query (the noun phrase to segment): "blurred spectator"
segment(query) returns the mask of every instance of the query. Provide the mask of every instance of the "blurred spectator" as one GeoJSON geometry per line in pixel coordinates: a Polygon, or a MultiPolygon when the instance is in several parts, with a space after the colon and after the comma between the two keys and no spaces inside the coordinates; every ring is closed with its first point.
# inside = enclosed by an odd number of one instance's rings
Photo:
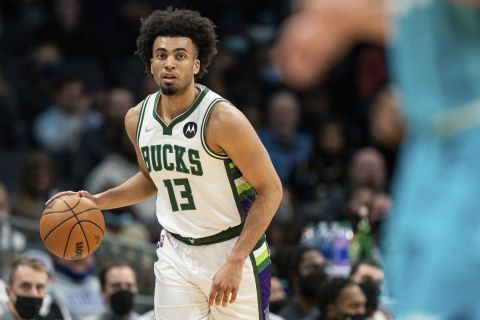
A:
{"type": "Polygon", "coordinates": [[[366,296],[366,318],[370,320],[384,320],[388,319],[387,314],[379,309],[380,296],[383,285],[384,275],[383,269],[376,263],[372,260],[364,260],[356,263],[352,267],[350,276],[351,280],[358,284],[366,296]]]}
{"type": "Polygon", "coordinates": [[[347,151],[347,142],[342,124],[336,119],[331,118],[317,124],[318,126],[317,133],[315,137],[315,145],[313,154],[304,166],[299,166],[295,176],[295,182],[297,193],[303,200],[310,200],[323,199],[330,193],[344,183],[348,156],[347,151]]]}
{"type": "Polygon", "coordinates": [[[39,312],[38,320],[72,320],[70,313],[67,308],[63,305],[58,303],[55,298],[51,295],[50,290],[51,284],[55,281],[54,276],[54,267],[52,259],[49,254],[43,251],[34,249],[30,249],[22,253],[22,256],[27,258],[34,259],[42,262],[45,266],[48,273],[47,292],[43,300],[42,305],[39,312]]]}
{"type": "Polygon", "coordinates": [[[359,150],[353,155],[352,162],[348,169],[349,181],[349,185],[363,185],[368,186],[377,191],[383,191],[387,182],[385,161],[383,155],[375,149],[370,147],[366,147],[359,150]]]}
{"type": "Polygon", "coordinates": [[[37,260],[23,257],[20,257],[12,262],[6,291],[8,298],[8,303],[0,305],[0,320],[11,320],[36,319],[39,313],[44,298],[46,294],[46,287],[48,279],[48,274],[46,268],[43,263],[37,260]]]}
{"type": "Polygon", "coordinates": [[[100,269],[99,276],[102,293],[107,310],[96,315],[86,318],[88,320],[139,320],[141,316],[134,312],[134,298],[138,291],[136,276],[135,272],[128,264],[118,263],[112,263],[100,269]]]}
{"type": "Polygon", "coordinates": [[[21,119],[16,105],[14,102],[15,97],[3,74],[0,69],[0,114],[2,115],[0,118],[0,149],[17,149],[27,147],[27,140],[26,129],[24,123],[21,119]]]}
{"type": "Polygon", "coordinates": [[[297,219],[296,207],[293,194],[290,186],[286,185],[283,185],[283,193],[281,202],[273,219],[266,232],[268,241],[272,251],[287,245],[291,245],[297,243],[300,233],[300,226],[298,226],[297,219]]]}
{"type": "Polygon", "coordinates": [[[86,177],[95,166],[97,165],[107,156],[114,153],[121,154],[127,154],[130,159],[134,153],[133,147],[129,144],[128,147],[124,146],[124,121],[127,111],[134,106],[135,102],[133,93],[128,89],[120,87],[116,87],[108,91],[99,108],[103,115],[103,122],[101,126],[92,130],[86,130],[81,133],[80,145],[73,159],[73,175],[76,186],[82,187],[86,177]]]}
{"type": "Polygon", "coordinates": [[[99,279],[93,274],[94,268],[94,257],[90,256],[80,260],[65,260],[54,256],[55,268],[55,282],[51,285],[52,294],[61,304],[66,306],[72,315],[73,320],[82,320],[89,316],[97,314],[104,311],[104,303],[101,294],[101,288],[99,279]]]}
{"type": "Polygon", "coordinates": [[[292,177],[293,172],[296,166],[307,161],[312,153],[312,139],[308,134],[300,133],[298,129],[300,118],[300,102],[294,94],[288,91],[281,91],[273,94],[268,102],[268,127],[263,129],[259,130],[259,136],[268,151],[276,170],[282,182],[288,182],[292,177]]]}
{"type": "Polygon", "coordinates": [[[47,154],[40,152],[34,152],[29,154],[21,170],[19,189],[13,193],[13,202],[14,214],[34,219],[38,219],[43,211],[45,202],[49,199],[51,193],[56,183],[55,175],[52,162],[47,154]]]}
{"type": "Polygon", "coordinates": [[[287,320],[297,320],[307,316],[315,316],[318,312],[315,297],[318,289],[327,276],[324,271],[325,264],[325,260],[322,254],[316,248],[302,247],[297,247],[290,258],[289,278],[292,291],[291,300],[279,311],[279,315],[287,320]]]}
{"type": "Polygon", "coordinates": [[[359,286],[350,280],[345,278],[331,278],[324,282],[318,292],[318,307],[320,311],[320,315],[316,320],[339,320],[350,319],[364,319],[366,310],[366,299],[365,295],[359,286]]]}
{"type": "Polygon", "coordinates": [[[67,75],[59,80],[57,89],[55,95],[55,102],[48,109],[41,113],[35,121],[34,128],[34,135],[37,142],[46,150],[53,153],[69,153],[75,151],[78,147],[81,135],[84,130],[91,130],[97,128],[101,122],[101,116],[96,112],[91,109],[91,101],[85,90],[85,83],[79,77],[67,75]]]}
{"type": "Polygon", "coordinates": [[[276,276],[272,274],[271,281],[271,285],[270,290],[271,288],[269,304],[269,309],[271,313],[278,314],[281,309],[285,306],[288,300],[287,295],[284,289],[280,279],[276,276]]]}
{"type": "Polygon", "coordinates": [[[403,139],[405,132],[405,125],[398,95],[391,86],[386,86],[379,92],[371,104],[369,115],[370,132],[376,142],[377,142],[387,149],[391,150],[397,149],[403,139]]]}
{"type": "Polygon", "coordinates": [[[355,152],[347,169],[347,179],[343,187],[330,193],[325,201],[320,208],[321,219],[328,221],[339,221],[348,219],[348,209],[346,212],[345,208],[349,200],[355,200],[357,195],[360,196],[359,194],[354,192],[357,187],[368,188],[374,193],[383,191],[387,187],[387,182],[385,160],[382,154],[372,147],[364,147],[355,152]]]}
{"type": "Polygon", "coordinates": [[[126,239],[135,241],[144,242],[149,242],[153,235],[149,235],[149,231],[144,224],[137,221],[131,211],[131,206],[122,208],[106,210],[103,212],[106,224],[107,233],[126,238],[126,239]]]}
{"type": "Polygon", "coordinates": [[[26,238],[24,234],[17,230],[13,228],[10,221],[11,211],[10,201],[8,191],[4,185],[0,182],[0,251],[21,251],[26,245],[26,238]]]}
{"type": "Polygon", "coordinates": [[[16,81],[19,109],[30,129],[34,120],[48,105],[51,101],[55,90],[57,80],[64,64],[64,58],[61,53],[59,48],[56,44],[49,42],[41,42],[32,49],[22,62],[22,77],[15,79],[16,81]]]}
{"type": "Polygon", "coordinates": [[[63,53],[70,56],[94,54],[94,46],[93,37],[83,10],[84,1],[76,0],[53,0],[51,2],[49,19],[42,33],[42,38],[55,43],[61,48],[63,53]]]}

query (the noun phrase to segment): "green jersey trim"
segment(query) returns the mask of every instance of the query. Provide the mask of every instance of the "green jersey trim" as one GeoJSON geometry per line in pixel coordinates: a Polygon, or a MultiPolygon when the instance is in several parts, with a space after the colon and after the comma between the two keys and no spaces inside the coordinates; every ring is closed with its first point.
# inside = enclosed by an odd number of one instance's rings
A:
{"type": "Polygon", "coordinates": [[[157,107],[159,99],[161,95],[160,90],[156,94],[155,102],[153,108],[153,116],[155,120],[160,123],[163,129],[163,135],[172,135],[173,127],[178,123],[182,121],[186,118],[196,109],[210,89],[206,87],[201,85],[196,85],[200,89],[200,93],[189,108],[181,114],[176,117],[167,125],[162,118],[158,115],[157,111],[157,107]]]}
{"type": "Polygon", "coordinates": [[[239,194],[235,185],[235,179],[232,170],[230,166],[230,163],[234,163],[229,159],[225,159],[224,162],[225,167],[228,179],[237,209],[239,215],[242,222],[245,220],[245,214],[242,203],[241,203],[239,194]]]}
{"type": "Polygon", "coordinates": [[[151,95],[148,95],[144,100],[141,107],[140,113],[137,124],[136,137],[137,145],[139,145],[141,130],[143,122],[145,110],[147,105],[147,103],[151,95]]]}
{"type": "Polygon", "coordinates": [[[217,153],[211,150],[208,146],[206,142],[205,131],[206,133],[206,126],[211,113],[213,110],[213,106],[217,103],[223,101],[228,102],[228,101],[222,98],[215,98],[210,104],[207,108],[206,112],[202,121],[201,132],[201,139],[202,145],[204,149],[208,154],[214,158],[221,160],[229,159],[228,155],[217,153]]]}

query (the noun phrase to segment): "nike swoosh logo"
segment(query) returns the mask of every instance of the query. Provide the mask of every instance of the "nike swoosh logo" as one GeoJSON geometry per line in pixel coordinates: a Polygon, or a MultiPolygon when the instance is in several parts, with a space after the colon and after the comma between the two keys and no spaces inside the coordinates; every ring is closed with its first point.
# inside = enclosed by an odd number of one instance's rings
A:
{"type": "Polygon", "coordinates": [[[152,127],[148,128],[150,127],[145,127],[145,132],[148,132],[154,129],[156,128],[154,127],[152,127]]]}

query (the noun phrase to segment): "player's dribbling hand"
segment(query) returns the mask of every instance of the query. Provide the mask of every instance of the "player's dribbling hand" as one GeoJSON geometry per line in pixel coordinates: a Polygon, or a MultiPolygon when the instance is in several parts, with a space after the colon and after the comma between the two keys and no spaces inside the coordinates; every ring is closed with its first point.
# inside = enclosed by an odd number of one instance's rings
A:
{"type": "Polygon", "coordinates": [[[224,307],[228,305],[228,303],[235,303],[242,276],[243,264],[228,262],[226,262],[217,272],[214,277],[213,280],[209,296],[209,305],[221,305],[224,307]]]}
{"type": "Polygon", "coordinates": [[[85,197],[96,203],[95,199],[88,191],[82,190],[80,191],[66,191],[60,192],[51,197],[45,204],[45,206],[48,206],[49,203],[58,198],[67,195],[77,195],[81,197],[85,197]]]}

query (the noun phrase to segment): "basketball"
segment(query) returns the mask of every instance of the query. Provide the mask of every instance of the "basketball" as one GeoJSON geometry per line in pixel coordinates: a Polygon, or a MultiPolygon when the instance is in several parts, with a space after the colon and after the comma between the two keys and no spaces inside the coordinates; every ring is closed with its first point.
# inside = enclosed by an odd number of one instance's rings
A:
{"type": "Polygon", "coordinates": [[[58,257],[69,260],[75,260],[82,259],[94,253],[100,245],[104,237],[105,224],[103,215],[94,202],[87,198],[76,195],[67,195],[55,199],[45,207],[40,220],[40,235],[43,242],[49,251],[58,257]]]}

